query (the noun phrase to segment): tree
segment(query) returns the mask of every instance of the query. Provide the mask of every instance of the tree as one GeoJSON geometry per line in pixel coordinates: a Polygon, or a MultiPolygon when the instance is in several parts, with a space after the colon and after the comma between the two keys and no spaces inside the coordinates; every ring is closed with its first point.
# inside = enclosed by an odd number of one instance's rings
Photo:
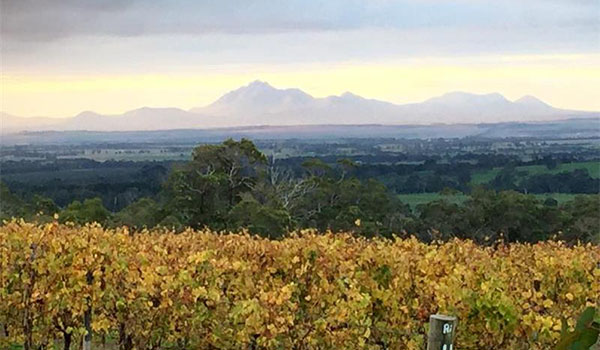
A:
{"type": "Polygon", "coordinates": [[[332,169],[328,164],[317,158],[312,158],[302,162],[302,166],[307,173],[308,173],[310,177],[323,177],[329,175],[331,175],[332,169]]]}
{"type": "Polygon", "coordinates": [[[229,212],[241,199],[241,194],[250,191],[265,175],[266,158],[251,141],[244,139],[238,142],[230,139],[219,145],[201,145],[194,149],[191,161],[172,173],[166,184],[167,195],[171,200],[169,205],[173,209],[173,213],[178,216],[183,224],[195,227],[210,226],[217,229],[227,228],[227,216],[229,212]]]}
{"type": "Polygon", "coordinates": [[[38,213],[43,215],[52,216],[60,211],[60,208],[56,205],[52,199],[42,196],[35,194],[31,201],[31,206],[34,213],[38,214],[38,213]]]}
{"type": "Polygon", "coordinates": [[[456,170],[457,172],[457,179],[461,188],[465,189],[468,188],[468,185],[471,180],[471,173],[470,169],[463,165],[456,170]]]}
{"type": "Polygon", "coordinates": [[[586,169],[577,169],[571,172],[563,172],[556,174],[542,174],[531,176],[520,182],[520,187],[525,189],[529,192],[534,193],[589,193],[591,194],[600,192],[600,180],[591,177],[586,169]]]}
{"type": "Polygon", "coordinates": [[[417,208],[419,219],[412,228],[412,231],[417,232],[419,237],[425,241],[429,241],[439,239],[448,239],[452,237],[463,237],[467,235],[464,222],[465,208],[455,203],[451,203],[445,199],[441,199],[427,203],[418,205],[417,208]]]}
{"type": "Polygon", "coordinates": [[[297,221],[300,227],[313,227],[321,230],[348,231],[372,235],[388,235],[392,233],[399,233],[402,229],[402,219],[408,210],[381,182],[373,179],[363,182],[349,174],[347,161],[338,164],[343,168],[338,171],[327,167],[321,162],[314,161],[306,164],[308,177],[304,180],[312,190],[305,192],[297,206],[291,210],[292,217],[297,221]],[[315,169],[319,169],[318,173],[315,169]]]}
{"type": "Polygon", "coordinates": [[[580,240],[584,242],[593,242],[600,245],[600,193],[594,195],[578,196],[573,200],[566,203],[562,206],[563,214],[563,222],[562,224],[563,234],[561,238],[571,241],[576,240],[580,240]]]}
{"type": "Polygon", "coordinates": [[[466,201],[466,216],[475,238],[483,236],[498,237],[502,235],[504,239],[510,242],[520,241],[533,242],[547,238],[554,226],[552,216],[547,214],[553,208],[545,206],[533,196],[513,191],[506,191],[496,192],[492,190],[475,189],[470,199],[466,201]]]}
{"type": "Polygon", "coordinates": [[[111,215],[111,214],[104,206],[100,198],[95,198],[91,199],[86,199],[83,203],[79,201],[75,201],[70,204],[60,214],[60,222],[71,222],[82,225],[88,223],[96,222],[102,224],[106,224],[111,215]]]}
{"type": "Polygon", "coordinates": [[[265,237],[274,238],[278,238],[282,236],[292,228],[292,221],[289,213],[284,209],[261,204],[255,200],[249,193],[247,196],[231,209],[229,215],[230,229],[237,230],[245,228],[252,232],[265,237]]]}
{"type": "Polygon", "coordinates": [[[8,187],[2,182],[0,182],[0,220],[4,220],[9,219],[13,217],[20,218],[30,215],[30,214],[26,207],[26,203],[18,197],[12,193],[8,187]]]}
{"type": "Polygon", "coordinates": [[[489,182],[490,188],[497,190],[512,190],[517,188],[515,184],[517,179],[517,174],[515,166],[512,164],[508,164],[489,182]]]}
{"type": "Polygon", "coordinates": [[[293,211],[298,207],[306,195],[315,190],[316,186],[316,182],[310,177],[296,177],[291,169],[277,166],[274,164],[270,164],[267,171],[267,181],[258,184],[254,188],[253,192],[258,201],[262,203],[270,202],[272,205],[279,206],[287,211],[293,211]]]}
{"type": "Polygon", "coordinates": [[[143,198],[131,204],[119,212],[115,214],[112,221],[114,225],[119,226],[125,225],[130,227],[139,229],[144,227],[149,228],[156,226],[164,217],[161,212],[161,209],[155,201],[149,198],[143,198]]]}

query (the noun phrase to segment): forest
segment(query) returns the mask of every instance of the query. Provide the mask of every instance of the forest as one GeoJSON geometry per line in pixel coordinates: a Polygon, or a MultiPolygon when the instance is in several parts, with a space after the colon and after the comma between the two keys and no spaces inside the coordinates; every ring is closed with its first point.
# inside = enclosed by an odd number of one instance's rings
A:
{"type": "MultiPolygon", "coordinates": [[[[569,241],[600,242],[600,166],[592,147],[568,143],[534,142],[506,143],[498,152],[498,144],[465,140],[442,140],[402,142],[363,140],[353,143],[294,142],[280,143],[230,139],[220,143],[201,144],[191,148],[191,156],[184,159],[96,160],[92,157],[109,151],[100,149],[87,153],[88,157],[63,158],[19,149],[21,159],[2,160],[1,218],[19,217],[46,223],[57,213],[60,221],[78,223],[97,222],[108,227],[127,226],[138,229],[160,226],[181,230],[186,228],[221,230],[246,230],[265,237],[278,238],[291,231],[308,228],[334,232],[343,231],[365,236],[415,236],[424,241],[445,240],[455,237],[472,239],[483,244],[501,239],[511,242],[534,242],[551,238],[569,241]],[[429,200],[413,202],[414,196],[426,194],[429,200]]],[[[145,154],[142,150],[130,151],[124,154],[145,154]]]]}

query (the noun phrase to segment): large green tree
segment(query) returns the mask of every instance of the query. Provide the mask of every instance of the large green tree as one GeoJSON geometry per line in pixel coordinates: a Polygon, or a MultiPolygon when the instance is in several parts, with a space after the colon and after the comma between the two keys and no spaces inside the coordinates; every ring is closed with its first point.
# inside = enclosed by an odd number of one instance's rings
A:
{"type": "Polygon", "coordinates": [[[345,160],[341,160],[334,169],[319,161],[312,161],[304,164],[308,176],[305,181],[311,185],[310,190],[305,192],[299,204],[292,210],[291,214],[301,227],[314,227],[321,230],[350,231],[368,235],[388,235],[392,233],[400,233],[404,228],[405,219],[408,214],[408,207],[404,205],[379,181],[372,179],[365,182],[361,181],[352,175],[352,169],[357,166],[345,160]]]}
{"type": "Polygon", "coordinates": [[[228,213],[241,199],[241,194],[249,192],[265,175],[266,158],[251,141],[244,139],[237,141],[230,139],[219,145],[202,145],[195,148],[193,152],[191,161],[172,173],[166,184],[166,190],[173,213],[179,217],[181,222],[192,227],[210,226],[219,229],[227,228],[228,224],[227,219],[228,213]]]}

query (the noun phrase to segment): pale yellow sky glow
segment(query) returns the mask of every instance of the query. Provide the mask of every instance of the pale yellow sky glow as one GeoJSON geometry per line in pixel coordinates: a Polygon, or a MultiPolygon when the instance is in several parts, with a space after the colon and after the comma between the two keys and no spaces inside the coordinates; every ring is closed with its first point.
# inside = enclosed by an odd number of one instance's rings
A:
{"type": "Polygon", "coordinates": [[[278,88],[297,87],[316,97],[322,97],[350,91],[360,96],[398,103],[418,102],[451,91],[466,91],[476,93],[498,92],[513,100],[525,95],[533,95],[558,108],[600,111],[600,54],[579,54],[575,55],[499,56],[481,56],[445,59],[439,58],[420,58],[372,63],[351,63],[268,65],[224,65],[205,69],[189,68],[152,74],[60,74],[49,72],[26,73],[2,72],[1,111],[19,116],[69,117],[86,110],[107,114],[116,114],[144,106],[189,108],[203,106],[212,102],[223,94],[255,80],[263,80],[278,88]]]}

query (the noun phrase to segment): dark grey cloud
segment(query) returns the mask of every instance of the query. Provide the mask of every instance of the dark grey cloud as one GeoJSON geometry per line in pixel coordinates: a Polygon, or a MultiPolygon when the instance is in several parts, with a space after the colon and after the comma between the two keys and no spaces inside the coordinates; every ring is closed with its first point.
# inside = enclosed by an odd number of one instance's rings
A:
{"type": "Polygon", "coordinates": [[[18,40],[47,40],[79,34],[99,34],[105,31],[102,27],[111,27],[115,33],[120,31],[118,22],[111,19],[117,14],[124,11],[135,2],[131,0],[81,1],[71,0],[0,0],[1,28],[3,38],[18,40]]]}
{"type": "Polygon", "coordinates": [[[188,1],[149,0],[71,1],[51,0],[47,1],[23,0],[2,0],[2,33],[5,38],[19,40],[50,40],[73,36],[131,36],[165,34],[251,33],[266,33],[354,27],[357,23],[345,22],[344,17],[349,13],[336,6],[312,4],[305,7],[302,1],[188,1]]]}

